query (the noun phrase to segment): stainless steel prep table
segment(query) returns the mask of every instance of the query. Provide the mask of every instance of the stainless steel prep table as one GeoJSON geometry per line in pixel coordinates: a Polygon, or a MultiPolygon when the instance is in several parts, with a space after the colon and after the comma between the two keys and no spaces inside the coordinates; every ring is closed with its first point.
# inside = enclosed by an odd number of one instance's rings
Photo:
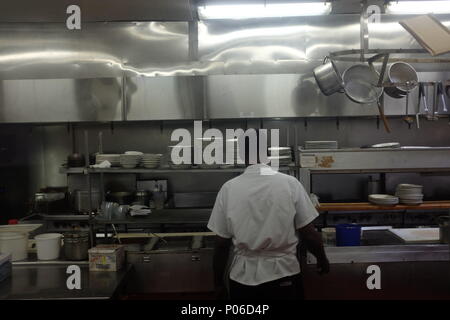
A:
{"type": "Polygon", "coordinates": [[[424,245],[385,245],[350,247],[325,247],[331,266],[330,273],[324,276],[317,275],[315,260],[309,255],[302,267],[305,287],[305,295],[307,299],[336,299],[340,300],[357,299],[450,299],[450,267],[449,244],[428,244],[424,245]],[[369,290],[366,282],[370,275],[367,268],[373,264],[380,268],[381,290],[369,290]]]}
{"type": "Polygon", "coordinates": [[[0,299],[24,300],[61,299],[109,299],[117,296],[126,281],[132,267],[128,266],[117,272],[90,272],[87,264],[79,264],[73,263],[79,265],[81,269],[81,290],[76,289],[70,290],[65,286],[69,274],[66,274],[67,267],[71,264],[27,263],[13,264],[12,272],[12,276],[8,279],[0,283],[0,299]]]}

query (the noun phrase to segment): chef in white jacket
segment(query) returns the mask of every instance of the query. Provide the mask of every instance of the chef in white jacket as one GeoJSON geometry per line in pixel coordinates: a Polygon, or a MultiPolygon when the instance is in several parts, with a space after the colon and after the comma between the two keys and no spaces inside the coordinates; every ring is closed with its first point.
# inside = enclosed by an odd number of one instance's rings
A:
{"type": "Polygon", "coordinates": [[[231,244],[235,246],[229,274],[229,289],[231,299],[301,299],[303,295],[300,266],[297,256],[297,247],[300,237],[310,252],[317,258],[319,273],[323,274],[329,272],[329,264],[324,251],[321,237],[312,224],[318,213],[300,182],[294,177],[274,171],[269,166],[257,163],[250,164],[248,141],[246,142],[246,161],[247,167],[243,174],[225,183],[219,192],[207,227],[217,235],[214,259],[215,280],[217,292],[223,292],[223,281],[231,244]]]}

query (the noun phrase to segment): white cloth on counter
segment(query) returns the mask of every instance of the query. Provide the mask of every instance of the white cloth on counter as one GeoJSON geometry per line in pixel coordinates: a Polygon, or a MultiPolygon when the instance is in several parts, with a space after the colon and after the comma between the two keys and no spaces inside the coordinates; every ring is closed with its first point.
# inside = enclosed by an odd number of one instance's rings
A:
{"type": "Polygon", "coordinates": [[[149,207],[142,205],[134,205],[130,206],[130,216],[145,216],[151,213],[151,209],[149,207]]]}
{"type": "Polygon", "coordinates": [[[312,222],[319,215],[301,183],[294,177],[274,171],[273,174],[267,174],[267,170],[272,170],[269,166],[258,164],[248,167],[243,174],[225,183],[219,192],[207,227],[219,236],[225,238],[231,238],[234,245],[234,256],[231,266],[230,279],[245,285],[257,285],[300,273],[300,266],[297,257],[297,251],[298,239],[296,231],[312,222]]]}
{"type": "Polygon", "coordinates": [[[89,166],[92,168],[109,168],[111,167],[111,163],[107,160],[102,161],[101,163],[89,166]]]}

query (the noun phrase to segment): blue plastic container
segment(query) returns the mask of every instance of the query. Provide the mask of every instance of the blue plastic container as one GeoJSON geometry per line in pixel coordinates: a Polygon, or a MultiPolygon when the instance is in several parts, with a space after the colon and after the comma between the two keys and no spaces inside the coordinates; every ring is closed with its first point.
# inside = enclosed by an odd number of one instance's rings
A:
{"type": "Polygon", "coordinates": [[[361,240],[361,226],[354,224],[340,224],[336,226],[336,245],[339,246],[360,246],[361,240]]]}

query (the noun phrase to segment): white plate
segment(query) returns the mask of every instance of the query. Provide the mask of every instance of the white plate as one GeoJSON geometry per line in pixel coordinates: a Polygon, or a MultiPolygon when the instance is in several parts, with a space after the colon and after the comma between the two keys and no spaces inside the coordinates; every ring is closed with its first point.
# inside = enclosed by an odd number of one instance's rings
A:
{"type": "Polygon", "coordinates": [[[411,201],[404,200],[400,201],[401,204],[412,205],[418,205],[423,203],[423,201],[411,201]]]}
{"type": "Polygon", "coordinates": [[[395,200],[399,200],[397,199],[399,198],[391,195],[385,194],[372,194],[368,196],[370,197],[368,198],[375,200],[382,200],[380,201],[386,200],[391,201],[395,200]]]}
{"type": "Polygon", "coordinates": [[[389,203],[375,202],[371,201],[372,204],[380,206],[394,206],[398,204],[398,202],[394,203],[389,203]]]}
{"type": "Polygon", "coordinates": [[[127,151],[126,150],[125,155],[137,155],[142,156],[144,153],[137,151],[127,151]]]}
{"type": "Polygon", "coordinates": [[[422,195],[396,195],[401,199],[422,199],[425,197],[422,195]]]}
{"type": "Polygon", "coordinates": [[[423,186],[422,185],[408,184],[399,184],[397,187],[397,189],[423,189],[423,186]]]}

